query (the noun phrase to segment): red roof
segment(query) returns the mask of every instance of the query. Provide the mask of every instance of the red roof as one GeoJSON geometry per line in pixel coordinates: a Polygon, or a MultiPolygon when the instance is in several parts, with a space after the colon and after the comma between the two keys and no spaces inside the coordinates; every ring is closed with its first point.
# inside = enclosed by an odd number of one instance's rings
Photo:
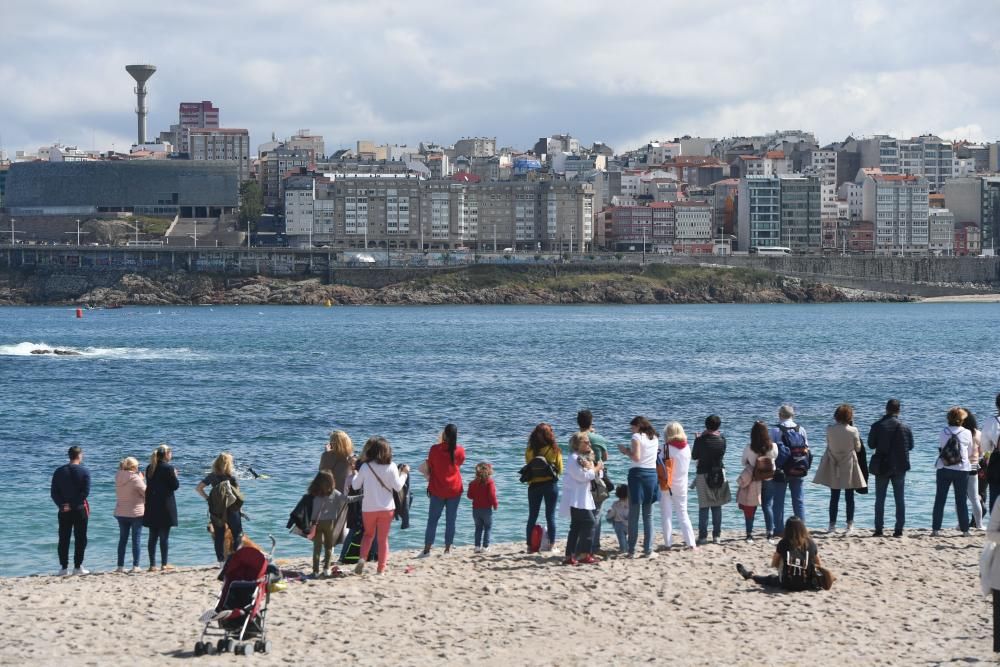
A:
{"type": "Polygon", "coordinates": [[[765,155],[766,158],[771,159],[784,159],[785,155],[783,151],[777,150],[779,151],[768,151],[765,155]]]}

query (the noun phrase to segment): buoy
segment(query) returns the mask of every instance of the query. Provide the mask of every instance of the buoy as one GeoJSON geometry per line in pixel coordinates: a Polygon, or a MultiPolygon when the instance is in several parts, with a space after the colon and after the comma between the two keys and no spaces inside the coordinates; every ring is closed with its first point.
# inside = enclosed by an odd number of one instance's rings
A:
{"type": "Polygon", "coordinates": [[[76,318],[82,318],[83,316],[83,309],[78,307],[76,310],[76,318]]]}
{"type": "Polygon", "coordinates": [[[330,307],[332,306],[332,302],[330,299],[326,299],[325,302],[325,306],[329,308],[330,307]]]}

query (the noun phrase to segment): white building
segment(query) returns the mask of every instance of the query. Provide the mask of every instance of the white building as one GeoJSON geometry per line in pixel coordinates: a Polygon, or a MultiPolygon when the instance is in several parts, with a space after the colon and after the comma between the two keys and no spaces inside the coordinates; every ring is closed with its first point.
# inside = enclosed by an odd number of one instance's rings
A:
{"type": "Polygon", "coordinates": [[[943,192],[945,180],[953,177],[954,167],[954,153],[951,143],[932,135],[923,135],[898,143],[899,157],[899,173],[917,176],[925,176],[932,192],[943,192]]]}
{"type": "Polygon", "coordinates": [[[874,244],[876,253],[889,254],[922,254],[927,252],[929,243],[928,214],[929,189],[927,179],[921,176],[889,174],[870,174],[864,179],[862,220],[874,222],[874,244]]]}
{"type": "Polygon", "coordinates": [[[303,175],[288,178],[285,184],[284,197],[285,232],[291,246],[296,247],[309,247],[313,235],[316,231],[314,226],[315,180],[312,176],[303,175]]]}
{"type": "Polygon", "coordinates": [[[702,202],[679,202],[674,205],[675,217],[675,244],[682,245],[693,245],[710,243],[712,239],[712,208],[710,204],[702,202]]]}
{"type": "Polygon", "coordinates": [[[837,197],[837,153],[833,150],[811,150],[809,164],[803,168],[804,173],[814,175],[819,179],[821,192],[821,219],[825,221],[836,220],[838,216],[837,197]]]}
{"type": "Polygon", "coordinates": [[[863,192],[863,188],[861,184],[847,181],[841,184],[838,190],[838,199],[847,202],[849,219],[853,221],[857,220],[861,220],[862,214],[863,192]]]}

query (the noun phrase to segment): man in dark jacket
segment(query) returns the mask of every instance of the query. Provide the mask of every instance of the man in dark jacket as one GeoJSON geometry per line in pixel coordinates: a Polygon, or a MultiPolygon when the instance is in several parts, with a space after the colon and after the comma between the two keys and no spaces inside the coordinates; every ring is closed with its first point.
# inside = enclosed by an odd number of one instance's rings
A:
{"type": "Polygon", "coordinates": [[[868,438],[869,447],[873,452],[873,461],[870,471],[876,478],[875,523],[874,536],[883,536],[885,502],[888,488],[891,481],[893,489],[896,514],[894,533],[895,538],[902,536],[905,519],[904,483],[906,472],[910,470],[909,451],[913,449],[913,437],[910,428],[899,420],[900,402],[896,399],[891,399],[886,403],[886,415],[871,426],[868,438]]]}
{"type": "Polygon", "coordinates": [[[69,463],[57,468],[52,477],[50,493],[52,499],[58,508],[58,524],[59,528],[58,545],[58,555],[61,567],[60,575],[68,575],[68,565],[69,543],[72,534],[74,542],[74,574],[81,575],[90,574],[82,566],[87,540],[87,530],[89,511],[87,500],[90,489],[90,477],[88,469],[82,465],[83,451],[79,446],[71,446],[68,451],[69,463]]]}

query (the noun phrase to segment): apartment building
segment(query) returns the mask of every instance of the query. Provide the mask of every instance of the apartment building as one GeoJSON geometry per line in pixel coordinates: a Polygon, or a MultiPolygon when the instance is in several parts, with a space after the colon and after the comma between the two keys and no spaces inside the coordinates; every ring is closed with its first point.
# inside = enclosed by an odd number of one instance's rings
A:
{"type": "Polygon", "coordinates": [[[929,209],[928,216],[928,251],[935,255],[952,255],[955,242],[955,216],[949,210],[942,208],[929,209]]]}
{"type": "Polygon", "coordinates": [[[953,177],[955,166],[954,152],[951,144],[934,135],[924,135],[907,140],[898,142],[899,158],[899,173],[926,177],[931,192],[940,192],[944,189],[945,181],[953,177]]]}
{"type": "Polygon", "coordinates": [[[738,193],[738,224],[737,234],[738,250],[745,251],[752,247],[781,246],[780,224],[781,218],[780,195],[780,182],[777,177],[751,176],[740,179],[738,193]]]}
{"type": "Polygon", "coordinates": [[[251,157],[248,130],[236,128],[189,128],[188,133],[189,157],[193,160],[221,160],[236,162],[241,184],[250,177],[250,165],[251,157]]]}
{"type": "Polygon", "coordinates": [[[900,164],[899,143],[895,138],[883,135],[876,135],[872,137],[856,140],[857,151],[860,155],[860,168],[879,168],[884,174],[900,174],[900,164]]]}
{"type": "Polygon", "coordinates": [[[673,206],[675,214],[675,230],[673,246],[674,252],[693,254],[712,254],[713,250],[712,213],[712,206],[708,202],[676,202],[673,206]]]}
{"type": "Polygon", "coordinates": [[[929,190],[927,179],[921,176],[876,173],[866,175],[863,185],[863,219],[875,223],[875,252],[895,255],[922,254],[928,251],[929,238],[928,219],[929,206],[928,202],[929,190]]]}
{"type": "Polygon", "coordinates": [[[814,176],[788,174],[779,176],[780,210],[780,245],[789,248],[794,252],[814,252],[822,247],[821,189],[819,179],[814,176]]]}

